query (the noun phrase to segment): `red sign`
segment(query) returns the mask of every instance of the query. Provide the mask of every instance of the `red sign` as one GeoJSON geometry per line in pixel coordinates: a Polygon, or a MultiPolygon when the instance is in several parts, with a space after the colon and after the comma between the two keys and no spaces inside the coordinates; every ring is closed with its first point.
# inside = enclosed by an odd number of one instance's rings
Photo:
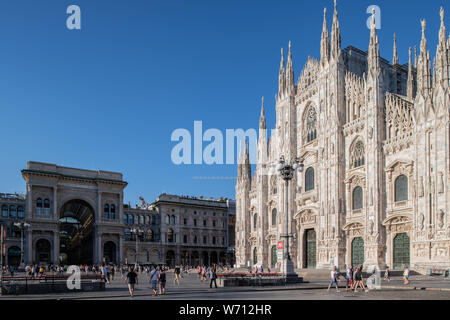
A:
{"type": "Polygon", "coordinates": [[[279,250],[283,249],[283,241],[279,241],[278,244],[277,249],[279,250]]]}

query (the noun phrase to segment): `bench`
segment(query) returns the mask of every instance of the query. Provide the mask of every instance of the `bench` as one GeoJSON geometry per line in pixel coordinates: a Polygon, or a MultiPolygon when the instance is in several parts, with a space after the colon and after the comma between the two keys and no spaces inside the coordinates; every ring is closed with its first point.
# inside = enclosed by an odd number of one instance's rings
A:
{"type": "Polygon", "coordinates": [[[438,275],[443,277],[447,277],[449,275],[449,271],[447,269],[429,268],[427,270],[427,275],[429,276],[438,275]]]}

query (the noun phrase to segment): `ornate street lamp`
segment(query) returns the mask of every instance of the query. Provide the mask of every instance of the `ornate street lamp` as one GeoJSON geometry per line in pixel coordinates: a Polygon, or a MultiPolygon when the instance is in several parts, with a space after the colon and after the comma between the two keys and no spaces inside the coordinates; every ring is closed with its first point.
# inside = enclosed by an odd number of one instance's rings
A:
{"type": "Polygon", "coordinates": [[[31,225],[25,222],[17,222],[13,224],[21,230],[21,245],[20,262],[20,266],[23,267],[24,265],[23,257],[24,255],[24,229],[30,227],[31,225]]]}
{"type": "Polygon", "coordinates": [[[282,156],[276,168],[279,176],[285,181],[285,234],[281,236],[281,237],[286,239],[284,247],[283,268],[283,274],[287,283],[289,279],[299,278],[298,277],[294,270],[294,265],[291,259],[289,247],[289,239],[295,236],[289,233],[289,182],[293,179],[295,171],[303,172],[304,166],[297,157],[293,163],[286,163],[284,156],[282,156]]]}
{"type": "Polygon", "coordinates": [[[138,259],[139,254],[138,256],[139,235],[139,234],[143,233],[143,230],[142,230],[135,228],[131,230],[132,233],[136,235],[136,247],[135,262],[135,266],[136,268],[139,264],[138,259]]]}

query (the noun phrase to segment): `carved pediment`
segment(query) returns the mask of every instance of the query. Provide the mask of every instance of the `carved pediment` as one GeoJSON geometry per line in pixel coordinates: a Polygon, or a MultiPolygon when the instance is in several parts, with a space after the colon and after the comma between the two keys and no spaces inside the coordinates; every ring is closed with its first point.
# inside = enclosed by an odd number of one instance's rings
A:
{"type": "Polygon", "coordinates": [[[348,184],[354,186],[360,186],[365,187],[366,181],[366,176],[360,172],[354,172],[345,180],[345,184],[348,184]]]}
{"type": "Polygon", "coordinates": [[[295,221],[296,219],[298,223],[303,224],[315,224],[317,221],[317,215],[315,210],[309,209],[304,209],[295,215],[295,221]]]}

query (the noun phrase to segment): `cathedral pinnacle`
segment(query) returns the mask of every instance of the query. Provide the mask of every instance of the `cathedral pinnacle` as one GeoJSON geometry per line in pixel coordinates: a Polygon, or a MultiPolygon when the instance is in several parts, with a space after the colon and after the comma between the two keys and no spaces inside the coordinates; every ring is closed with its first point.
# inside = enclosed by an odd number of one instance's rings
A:
{"type": "Polygon", "coordinates": [[[397,50],[396,34],[394,32],[394,39],[393,56],[393,65],[398,65],[399,63],[398,55],[397,50]]]}
{"type": "Polygon", "coordinates": [[[341,48],[341,42],[340,27],[338,17],[337,4],[336,0],[334,2],[334,9],[333,22],[331,36],[331,56],[334,60],[340,56],[341,48]]]}
{"type": "Polygon", "coordinates": [[[321,54],[321,60],[322,66],[326,64],[325,63],[329,61],[330,51],[330,42],[327,24],[326,15],[326,8],[324,8],[324,12],[323,27],[321,39],[321,46],[320,50],[321,54]]]}
{"type": "Polygon", "coordinates": [[[260,119],[260,129],[266,129],[266,121],[264,109],[264,97],[262,97],[262,103],[260,119]]]}

